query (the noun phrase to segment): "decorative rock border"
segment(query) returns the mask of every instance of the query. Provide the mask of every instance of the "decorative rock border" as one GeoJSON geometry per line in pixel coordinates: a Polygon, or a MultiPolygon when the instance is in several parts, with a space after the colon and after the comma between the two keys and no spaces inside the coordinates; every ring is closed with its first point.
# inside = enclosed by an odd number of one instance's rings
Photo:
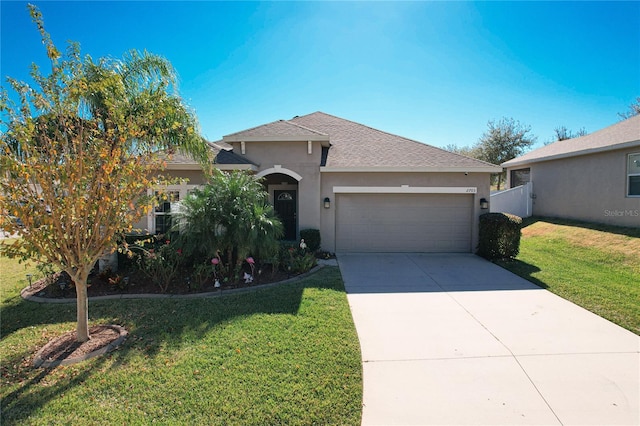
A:
{"type": "MultiPolygon", "coordinates": [[[[293,282],[303,279],[314,274],[327,265],[334,266],[333,264],[326,262],[319,261],[316,266],[307,272],[283,281],[227,290],[218,290],[210,292],[183,294],[117,294],[111,295],[90,297],[89,300],[94,301],[124,299],[165,299],[169,298],[176,299],[187,299],[217,297],[221,297],[229,295],[244,293],[266,289],[293,282]]],[[[21,297],[25,300],[40,303],[52,303],[57,304],[76,303],[76,298],[46,298],[28,294],[29,292],[29,287],[25,287],[21,292],[21,297]]]]}
{"type": "Polygon", "coordinates": [[[64,366],[79,363],[86,360],[106,354],[121,345],[128,335],[127,330],[120,326],[116,325],[106,325],[103,327],[107,327],[117,331],[119,335],[116,339],[105,346],[93,351],[80,356],[63,358],[65,359],[47,360],[42,358],[42,354],[53,345],[57,343],[59,339],[66,337],[66,335],[61,336],[51,341],[38,351],[33,361],[33,366],[36,368],[51,368],[59,366],[64,366]]]}

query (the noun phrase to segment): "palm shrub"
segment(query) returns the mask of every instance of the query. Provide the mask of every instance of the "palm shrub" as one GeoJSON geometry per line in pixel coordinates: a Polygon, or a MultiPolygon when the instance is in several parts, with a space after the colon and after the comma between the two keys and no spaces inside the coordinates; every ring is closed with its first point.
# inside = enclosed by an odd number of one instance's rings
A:
{"type": "Polygon", "coordinates": [[[198,263],[217,256],[221,257],[228,272],[228,279],[232,281],[238,276],[244,259],[251,255],[261,259],[268,259],[278,255],[278,240],[283,234],[283,226],[268,201],[268,195],[259,179],[243,171],[235,171],[228,173],[214,171],[210,180],[204,187],[195,190],[183,200],[179,216],[180,242],[185,254],[198,263]]]}

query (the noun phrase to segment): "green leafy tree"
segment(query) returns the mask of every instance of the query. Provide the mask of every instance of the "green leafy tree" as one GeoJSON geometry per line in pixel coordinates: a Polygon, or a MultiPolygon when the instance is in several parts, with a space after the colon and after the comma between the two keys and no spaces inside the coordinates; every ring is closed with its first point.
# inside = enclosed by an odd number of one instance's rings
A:
{"type": "MultiPolygon", "coordinates": [[[[499,165],[522,154],[535,143],[536,137],[530,135],[531,127],[523,124],[512,118],[503,118],[498,121],[488,121],[488,129],[482,136],[475,147],[476,153],[476,158],[491,163],[499,165]]],[[[501,183],[505,178],[505,171],[496,175],[497,189],[500,190],[501,183]]]]}
{"type": "Polygon", "coordinates": [[[44,259],[69,274],[75,284],[77,296],[77,341],[89,340],[88,317],[87,278],[97,259],[116,248],[117,237],[151,209],[156,197],[146,196],[148,188],[168,183],[156,171],[163,169],[168,153],[179,150],[205,162],[207,154],[206,144],[198,134],[196,118],[183,104],[176,91],[174,70],[166,59],[146,52],[131,51],[121,59],[93,59],[89,56],[81,57],[78,43],[71,43],[63,56],[45,30],[41,14],[35,6],[29,5],[30,14],[40,33],[52,67],[50,75],[43,75],[36,65],[32,66],[31,76],[35,84],[29,84],[8,78],[9,85],[17,95],[14,101],[3,86],[1,94],[2,133],[0,137],[0,228],[21,233],[21,237],[13,243],[0,246],[3,255],[44,259]],[[25,227],[19,228],[15,218],[19,218],[25,227]]]}
{"type": "Polygon", "coordinates": [[[458,146],[454,144],[448,144],[442,148],[450,152],[462,155],[473,158],[476,158],[478,154],[477,149],[477,145],[471,146],[458,146]]]}
{"type": "Polygon", "coordinates": [[[250,254],[264,260],[277,255],[279,247],[278,240],[283,234],[283,226],[272,207],[268,202],[268,195],[259,179],[245,172],[237,171],[226,173],[215,170],[212,176],[210,182],[203,187],[195,190],[182,201],[178,220],[180,228],[180,240],[186,255],[194,258],[197,264],[203,259],[210,259],[220,253],[225,259],[230,280],[237,273],[244,259],[250,254]]]}

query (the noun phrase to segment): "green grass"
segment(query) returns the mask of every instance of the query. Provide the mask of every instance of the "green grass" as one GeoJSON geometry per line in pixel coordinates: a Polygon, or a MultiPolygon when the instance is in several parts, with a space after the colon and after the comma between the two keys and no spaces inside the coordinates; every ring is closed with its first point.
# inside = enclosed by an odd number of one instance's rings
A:
{"type": "Polygon", "coordinates": [[[640,335],[640,228],[624,228],[552,219],[534,218],[525,222],[519,255],[515,261],[500,262],[501,266],[635,333],[640,335]]]}
{"type": "Polygon", "coordinates": [[[141,300],[90,302],[90,324],[118,324],[127,328],[130,334],[125,344],[109,355],[79,364],[47,370],[35,369],[29,366],[35,351],[52,338],[75,327],[75,305],[38,304],[21,300],[18,291],[26,285],[24,268],[12,260],[0,259],[2,275],[1,374],[2,424],[145,424],[154,421],[165,424],[361,424],[362,380],[359,345],[338,268],[327,268],[301,281],[251,293],[220,298],[192,300],[183,299],[141,300]]]}

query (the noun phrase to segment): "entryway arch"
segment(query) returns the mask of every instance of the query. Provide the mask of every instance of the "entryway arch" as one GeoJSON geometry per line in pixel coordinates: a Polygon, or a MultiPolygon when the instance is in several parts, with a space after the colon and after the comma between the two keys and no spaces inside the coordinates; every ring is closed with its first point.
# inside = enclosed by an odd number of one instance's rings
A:
{"type": "Polygon", "coordinates": [[[286,169],[274,168],[271,173],[264,173],[268,171],[266,170],[256,175],[263,178],[263,183],[269,195],[269,200],[282,222],[284,227],[284,240],[297,240],[298,230],[298,183],[301,178],[301,176],[294,172],[286,169]]]}
{"type": "Polygon", "coordinates": [[[261,171],[256,174],[257,177],[264,177],[268,175],[275,174],[283,174],[289,176],[293,178],[298,182],[302,180],[302,176],[295,172],[285,168],[277,167],[266,169],[261,171]]]}

